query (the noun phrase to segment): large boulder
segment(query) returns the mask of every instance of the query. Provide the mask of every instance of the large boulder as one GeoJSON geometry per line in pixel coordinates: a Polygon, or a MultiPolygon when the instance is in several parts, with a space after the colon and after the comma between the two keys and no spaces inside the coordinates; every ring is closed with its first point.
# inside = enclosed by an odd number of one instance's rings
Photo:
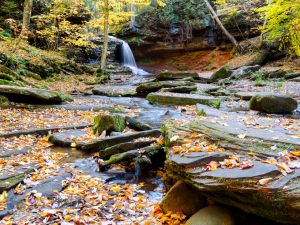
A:
{"type": "Polygon", "coordinates": [[[149,93],[158,91],[163,88],[170,88],[184,86],[193,86],[194,84],[193,82],[187,81],[159,81],[157,82],[152,82],[144,83],[139,85],[136,90],[138,94],[142,95],[146,95],[149,93]]]}
{"type": "Polygon", "coordinates": [[[162,72],[156,75],[156,79],[160,81],[171,80],[175,80],[187,78],[199,79],[198,73],[194,72],[174,72],[164,71],[166,72],[162,72]]]}
{"type": "Polygon", "coordinates": [[[248,101],[251,100],[252,97],[259,95],[271,95],[274,93],[270,92],[254,92],[240,91],[242,92],[237,92],[233,95],[236,97],[240,98],[240,99],[248,101]]]}
{"type": "Polygon", "coordinates": [[[155,93],[151,93],[146,96],[147,100],[151,103],[155,103],[165,105],[194,105],[198,103],[199,103],[211,106],[216,108],[220,107],[220,103],[221,103],[220,99],[210,96],[199,95],[193,94],[185,94],[175,93],[161,92],[157,92],[155,93]]]}
{"type": "Polygon", "coordinates": [[[121,132],[125,129],[126,125],[126,123],[125,118],[119,115],[110,115],[102,114],[103,113],[100,114],[94,118],[93,133],[96,134],[101,135],[103,131],[106,131],[107,133],[111,133],[112,131],[121,132]]]}
{"type": "Polygon", "coordinates": [[[44,89],[32,88],[24,87],[10,86],[0,85],[0,94],[6,96],[9,100],[19,102],[33,103],[46,104],[50,104],[61,103],[65,101],[71,101],[72,99],[70,96],[57,92],[44,89]]]}
{"type": "Polygon", "coordinates": [[[181,181],[178,181],[168,192],[162,201],[160,205],[162,209],[165,213],[171,211],[175,213],[181,211],[179,212],[183,212],[186,216],[190,216],[197,212],[200,209],[204,207],[206,203],[206,199],[198,190],[187,184],[181,181]]]}
{"type": "Polygon", "coordinates": [[[296,100],[288,96],[276,94],[258,94],[260,95],[253,96],[250,101],[249,103],[250,109],[268,113],[273,113],[277,114],[284,113],[291,113],[296,109],[298,105],[296,100]]]}
{"type": "Polygon", "coordinates": [[[218,69],[218,70],[213,73],[211,77],[211,81],[213,82],[223,79],[230,77],[233,72],[229,67],[225,66],[218,69]]]}
{"type": "Polygon", "coordinates": [[[187,220],[186,225],[234,225],[234,219],[230,213],[229,211],[222,207],[218,206],[208,206],[200,210],[190,218],[187,220]]]}

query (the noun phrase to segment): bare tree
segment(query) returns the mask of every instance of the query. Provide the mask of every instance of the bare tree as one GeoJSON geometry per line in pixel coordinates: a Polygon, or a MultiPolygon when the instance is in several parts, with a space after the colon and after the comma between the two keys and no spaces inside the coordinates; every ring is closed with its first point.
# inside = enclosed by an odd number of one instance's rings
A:
{"type": "Polygon", "coordinates": [[[25,38],[27,37],[30,26],[30,22],[32,6],[32,0],[25,0],[24,3],[23,20],[21,35],[21,36],[25,38]]]}
{"type": "Polygon", "coordinates": [[[239,51],[240,47],[240,46],[236,39],[230,34],[221,21],[215,11],[211,5],[208,0],[204,0],[205,3],[211,14],[213,18],[217,23],[223,32],[234,45],[239,51]]]}
{"type": "Polygon", "coordinates": [[[104,41],[102,51],[101,57],[100,68],[101,70],[105,70],[106,66],[107,51],[108,47],[108,32],[109,26],[108,22],[109,18],[109,0],[104,0],[104,5],[103,9],[104,13],[104,41]]]}

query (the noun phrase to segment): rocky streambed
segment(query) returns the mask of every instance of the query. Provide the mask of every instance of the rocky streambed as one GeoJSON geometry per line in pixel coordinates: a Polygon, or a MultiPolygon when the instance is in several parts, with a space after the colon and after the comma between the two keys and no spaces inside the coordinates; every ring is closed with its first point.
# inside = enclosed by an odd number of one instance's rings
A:
{"type": "MultiPolygon", "coordinates": [[[[73,96],[73,101],[57,105],[39,106],[35,100],[34,105],[11,103],[1,109],[1,200],[0,207],[3,221],[14,221],[19,224],[40,222],[88,223],[92,222],[111,224],[167,224],[182,223],[191,216],[186,224],[195,224],[200,221],[210,221],[213,217],[229,224],[260,224],[272,224],[278,223],[299,224],[298,173],[300,162],[299,120],[296,109],[300,94],[297,88],[284,89],[285,84],[276,86],[270,93],[268,86],[253,86],[250,90],[252,79],[247,78],[250,68],[238,71],[225,69],[227,78],[216,78],[216,73],[164,73],[154,77],[136,79],[132,76],[122,82],[113,82],[108,85],[98,86],[83,95],[73,96]],[[92,132],[94,118],[99,115],[121,115],[122,129],[112,127],[102,130],[96,134],[92,132]],[[162,179],[168,189],[178,181],[162,201],[164,189],[162,179]],[[283,103],[284,113],[295,111],[293,114],[266,114],[266,108],[272,112],[281,113],[283,103]],[[247,81],[250,85],[237,86],[237,78],[242,83],[247,81]],[[161,171],[165,157],[165,176],[161,171]],[[160,207],[156,204],[162,200],[160,207]]],[[[2,93],[11,101],[15,100],[6,93],[2,93]]],[[[297,81],[290,81],[294,87],[298,87],[297,81]]],[[[217,220],[212,224],[220,224],[217,220]]]]}

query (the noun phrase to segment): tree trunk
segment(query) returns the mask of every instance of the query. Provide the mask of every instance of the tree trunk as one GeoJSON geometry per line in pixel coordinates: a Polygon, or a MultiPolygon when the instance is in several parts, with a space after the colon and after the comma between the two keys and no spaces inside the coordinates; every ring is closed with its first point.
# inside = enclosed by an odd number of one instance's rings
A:
{"type": "Polygon", "coordinates": [[[21,35],[22,36],[25,38],[27,38],[30,25],[31,12],[32,6],[32,0],[25,0],[24,3],[24,4],[23,21],[21,35]]]}
{"type": "Polygon", "coordinates": [[[213,18],[217,23],[220,27],[221,29],[228,38],[234,45],[239,51],[240,47],[240,46],[236,39],[232,36],[224,26],[220,20],[218,16],[215,11],[211,5],[208,0],[204,0],[205,3],[207,7],[212,15],[213,18]]]}
{"type": "Polygon", "coordinates": [[[104,10],[104,42],[103,44],[101,57],[100,68],[101,70],[105,70],[106,64],[107,51],[108,45],[108,30],[109,26],[108,22],[109,16],[109,0],[105,0],[104,3],[103,12],[104,10]]]}

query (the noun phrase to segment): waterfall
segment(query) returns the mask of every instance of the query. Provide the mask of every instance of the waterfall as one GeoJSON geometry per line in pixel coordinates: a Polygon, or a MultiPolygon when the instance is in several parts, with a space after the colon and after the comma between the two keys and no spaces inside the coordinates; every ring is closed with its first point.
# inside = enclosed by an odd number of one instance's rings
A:
{"type": "Polygon", "coordinates": [[[128,43],[124,41],[122,41],[121,52],[122,62],[124,66],[132,67],[136,67],[137,69],[137,65],[132,51],[128,43]]]}
{"type": "Polygon", "coordinates": [[[121,55],[121,59],[122,65],[131,69],[134,74],[139,75],[149,75],[149,73],[138,67],[135,60],[133,53],[128,43],[125,41],[112,36],[109,36],[110,39],[117,40],[121,42],[121,49],[120,53],[121,55]]]}

